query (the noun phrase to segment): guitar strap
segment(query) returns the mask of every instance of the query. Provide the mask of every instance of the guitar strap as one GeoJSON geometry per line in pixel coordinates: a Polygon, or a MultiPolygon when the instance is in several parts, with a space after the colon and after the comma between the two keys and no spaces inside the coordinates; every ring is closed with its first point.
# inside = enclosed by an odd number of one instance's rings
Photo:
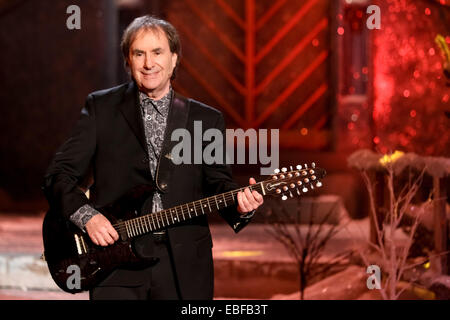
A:
{"type": "Polygon", "coordinates": [[[178,141],[171,141],[172,132],[179,128],[186,128],[189,113],[190,101],[189,99],[177,93],[173,92],[169,111],[167,124],[164,136],[164,140],[159,158],[155,176],[156,177],[155,182],[156,186],[160,192],[165,193],[170,190],[171,175],[173,171],[173,165],[171,151],[175,145],[179,143],[178,141]]]}

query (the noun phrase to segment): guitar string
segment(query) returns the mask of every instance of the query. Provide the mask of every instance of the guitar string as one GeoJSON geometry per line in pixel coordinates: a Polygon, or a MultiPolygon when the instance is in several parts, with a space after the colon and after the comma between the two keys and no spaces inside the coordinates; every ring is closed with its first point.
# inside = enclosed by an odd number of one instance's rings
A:
{"type": "MultiPolygon", "coordinates": [[[[203,213],[204,212],[203,208],[207,208],[211,207],[211,200],[214,204],[218,205],[217,201],[212,198],[219,198],[221,202],[224,196],[225,199],[224,202],[235,202],[236,195],[239,191],[243,191],[246,187],[238,189],[206,198],[194,201],[190,203],[183,204],[178,206],[153,213],[148,214],[138,217],[126,220],[136,222],[140,219],[149,219],[163,221],[163,214],[166,218],[169,214],[173,215],[174,211],[177,216],[180,216],[180,214],[176,208],[180,208],[182,216],[190,214],[185,212],[182,207],[185,206],[188,208],[193,207],[197,209],[203,213]]],[[[125,227],[123,222],[119,222],[121,223],[113,224],[113,227],[125,227]]],[[[249,188],[253,191],[253,187],[249,188]]],[[[199,215],[197,211],[197,216],[199,215]]]]}
{"type": "MultiPolygon", "coordinates": [[[[209,208],[212,213],[210,201],[215,200],[216,207],[220,207],[216,199],[219,199],[221,203],[223,197],[225,204],[224,208],[228,206],[226,203],[231,200],[234,204],[236,201],[235,196],[238,192],[242,191],[247,187],[251,190],[257,189],[261,192],[262,191],[261,182],[254,185],[249,186],[234,190],[214,196],[181,205],[168,209],[134,218],[127,220],[128,226],[123,221],[112,226],[119,232],[126,232],[128,236],[128,229],[131,229],[135,235],[140,235],[143,233],[148,233],[148,230],[153,231],[158,229],[162,229],[161,226],[163,227],[183,221],[187,220],[185,214],[183,207],[184,205],[188,209],[187,214],[191,219],[192,217],[189,212],[190,208],[192,213],[192,205],[196,213],[194,216],[197,216],[205,214],[203,208],[209,208]],[[183,216],[183,220],[178,212],[177,208],[181,209],[181,213],[183,216]],[[199,215],[196,211],[196,209],[202,210],[199,215]],[[169,213],[172,220],[171,224],[168,217],[169,213]],[[176,214],[175,222],[173,218],[173,213],[176,214]],[[203,203],[205,202],[209,205],[207,206],[203,203]],[[168,223],[164,222],[164,217],[168,223]],[[155,228],[157,224],[159,228],[155,228]]],[[[310,175],[305,176],[301,176],[301,178],[306,178],[310,175]]],[[[269,180],[263,181],[268,183],[269,180]]],[[[303,186],[312,184],[308,183],[303,186]]]]}
{"type": "MultiPolygon", "coordinates": [[[[210,208],[210,212],[212,212],[209,199],[212,201],[214,199],[217,207],[218,207],[217,198],[225,198],[225,203],[231,200],[235,203],[234,195],[248,187],[252,190],[256,188],[261,192],[261,182],[256,184],[238,189],[214,196],[177,206],[173,208],[167,209],[154,213],[147,214],[142,216],[127,220],[129,222],[128,226],[123,222],[113,225],[118,232],[128,232],[128,229],[131,229],[135,235],[140,235],[143,233],[148,233],[149,228],[151,232],[157,229],[162,229],[161,225],[164,227],[186,220],[185,213],[183,207],[184,205],[188,210],[189,219],[193,217],[189,214],[189,205],[194,206],[194,210],[198,209],[202,211],[201,215],[205,214],[203,208],[210,208]],[[177,208],[180,208],[183,218],[182,220],[179,214],[177,208]],[[173,216],[174,210],[177,217],[174,222],[173,216]],[[172,220],[171,224],[168,217],[169,213],[172,220]],[[208,203],[207,207],[203,202],[204,202],[208,203]],[[164,217],[168,223],[164,222],[164,217]],[[158,224],[158,228],[156,228],[156,224],[158,224]]],[[[309,175],[305,176],[301,176],[301,178],[309,177],[309,175]]],[[[196,216],[200,216],[195,210],[196,216]]],[[[263,181],[268,183],[269,180],[263,181]]],[[[312,184],[308,183],[303,186],[312,184]]],[[[228,206],[229,205],[225,205],[224,208],[228,206]]]]}
{"type": "MultiPolygon", "coordinates": [[[[150,225],[150,229],[154,226],[162,224],[163,228],[167,225],[164,221],[164,217],[168,222],[167,226],[171,224],[168,217],[170,215],[173,221],[173,212],[180,218],[180,214],[176,208],[180,208],[182,214],[184,219],[182,221],[187,220],[185,214],[192,218],[190,212],[186,213],[182,207],[185,206],[189,209],[193,207],[196,210],[201,211],[201,213],[196,212],[196,217],[206,213],[203,208],[211,208],[211,202],[217,206],[219,206],[217,199],[221,200],[225,198],[224,202],[230,202],[235,203],[236,194],[248,187],[252,191],[256,189],[261,192],[260,182],[257,186],[249,186],[227,192],[206,198],[198,200],[154,213],[147,214],[145,215],[127,220],[133,229],[134,228],[149,229],[147,225],[150,225]]],[[[124,221],[119,223],[113,224],[113,226],[118,232],[128,231],[124,221]]],[[[173,224],[181,221],[171,222],[173,224]]],[[[209,212],[213,212],[212,208],[209,212]]]]}

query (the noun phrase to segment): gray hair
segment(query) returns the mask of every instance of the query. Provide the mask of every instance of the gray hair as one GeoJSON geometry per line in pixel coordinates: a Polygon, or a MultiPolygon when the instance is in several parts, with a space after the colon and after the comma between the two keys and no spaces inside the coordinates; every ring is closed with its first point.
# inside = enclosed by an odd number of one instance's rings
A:
{"type": "Polygon", "coordinates": [[[181,55],[181,45],[178,33],[174,26],[168,22],[162,19],[150,15],[146,15],[134,19],[128,26],[125,30],[122,37],[121,44],[121,48],[125,63],[125,67],[128,67],[128,63],[127,60],[129,56],[129,51],[132,43],[135,39],[137,34],[142,30],[163,31],[165,34],[168,40],[170,51],[177,54],[177,62],[172,74],[171,79],[174,79],[181,55]]]}

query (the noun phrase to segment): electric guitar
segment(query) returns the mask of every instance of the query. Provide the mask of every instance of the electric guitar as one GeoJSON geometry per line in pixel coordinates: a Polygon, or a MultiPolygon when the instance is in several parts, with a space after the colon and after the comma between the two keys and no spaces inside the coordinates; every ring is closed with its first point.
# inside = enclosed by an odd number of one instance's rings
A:
{"type": "MultiPolygon", "coordinates": [[[[139,257],[132,243],[140,236],[172,226],[193,218],[228,207],[237,203],[237,192],[243,191],[246,187],[223,193],[153,213],[136,216],[140,212],[144,203],[153,193],[153,187],[146,185],[142,185],[134,188],[115,202],[98,210],[109,220],[118,233],[120,237],[114,244],[104,247],[95,245],[87,234],[56,212],[48,211],[44,219],[43,226],[44,259],[47,263],[52,278],[59,287],[66,292],[75,293],[91,289],[108,276],[117,267],[148,265],[155,262],[150,260],[139,257]],[[72,281],[75,271],[79,272],[79,281],[72,281]]],[[[270,179],[248,186],[251,190],[255,190],[264,196],[281,196],[284,201],[295,194],[300,195],[323,184],[319,181],[327,174],[324,169],[315,167],[314,162],[310,167],[298,165],[295,170],[291,168],[289,172],[285,167],[281,170],[277,169],[270,179]]]]}

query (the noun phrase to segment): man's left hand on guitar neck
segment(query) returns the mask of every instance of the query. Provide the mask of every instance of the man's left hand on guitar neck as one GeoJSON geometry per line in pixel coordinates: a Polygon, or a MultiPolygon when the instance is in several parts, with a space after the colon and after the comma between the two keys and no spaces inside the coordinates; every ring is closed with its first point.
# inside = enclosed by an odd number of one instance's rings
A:
{"type": "MultiPolygon", "coordinates": [[[[243,216],[250,217],[248,216],[253,215],[254,211],[261,205],[263,204],[263,196],[253,189],[252,193],[249,188],[245,188],[243,192],[238,192],[237,196],[238,202],[238,206],[237,211],[243,216]]],[[[257,184],[254,178],[249,178],[249,185],[257,184]]]]}

